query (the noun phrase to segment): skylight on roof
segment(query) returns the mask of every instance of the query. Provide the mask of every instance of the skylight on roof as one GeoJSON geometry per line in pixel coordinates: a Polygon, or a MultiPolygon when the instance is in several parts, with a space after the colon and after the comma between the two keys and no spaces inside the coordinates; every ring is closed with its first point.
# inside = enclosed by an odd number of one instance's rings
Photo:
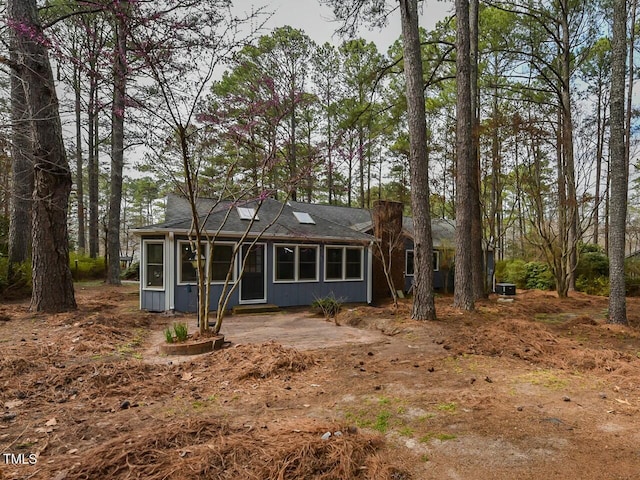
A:
{"type": "Polygon", "coordinates": [[[293,213],[296,218],[300,224],[315,224],[315,222],[311,216],[308,213],[304,212],[298,212],[294,211],[293,213]]]}
{"type": "Polygon", "coordinates": [[[256,212],[255,208],[243,207],[236,207],[237,212],[241,220],[249,220],[254,219],[258,222],[259,218],[256,212]]]}

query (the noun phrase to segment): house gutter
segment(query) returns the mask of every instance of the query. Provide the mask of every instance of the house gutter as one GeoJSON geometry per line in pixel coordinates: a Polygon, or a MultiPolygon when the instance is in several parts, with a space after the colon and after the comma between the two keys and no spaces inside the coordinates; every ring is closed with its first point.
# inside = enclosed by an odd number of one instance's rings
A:
{"type": "Polygon", "coordinates": [[[167,311],[173,312],[175,309],[175,288],[176,278],[175,243],[175,239],[174,232],[168,232],[167,263],[168,273],[167,280],[166,297],[165,304],[167,311]]]}
{"type": "MultiPolygon", "coordinates": [[[[252,239],[256,238],[268,240],[275,240],[289,242],[293,241],[310,242],[318,241],[323,242],[352,243],[358,243],[368,245],[372,242],[370,235],[364,234],[368,238],[351,238],[328,236],[297,236],[287,235],[263,234],[257,233],[251,234],[246,238],[252,239]]],[[[189,236],[191,230],[183,229],[179,230],[173,229],[138,229],[133,231],[134,234],[139,236],[144,235],[167,235],[168,232],[171,235],[180,235],[189,236]]],[[[241,234],[237,232],[221,231],[222,232],[208,231],[205,233],[212,234],[219,238],[241,238],[241,234]]]]}
{"type": "Polygon", "coordinates": [[[373,251],[372,249],[374,241],[371,241],[367,248],[367,303],[370,304],[372,303],[372,263],[373,251]]]}

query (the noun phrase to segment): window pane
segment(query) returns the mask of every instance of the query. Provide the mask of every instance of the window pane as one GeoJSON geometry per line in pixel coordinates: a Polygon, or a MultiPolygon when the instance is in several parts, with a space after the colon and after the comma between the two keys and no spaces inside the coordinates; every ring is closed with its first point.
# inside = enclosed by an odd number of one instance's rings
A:
{"type": "Polygon", "coordinates": [[[163,253],[164,245],[160,243],[146,243],[146,263],[145,278],[146,286],[151,287],[163,287],[164,263],[163,253]]]}
{"type": "Polygon", "coordinates": [[[326,253],[327,258],[326,261],[326,279],[342,279],[342,264],[343,248],[327,248],[326,253]]]}
{"type": "Polygon", "coordinates": [[[233,245],[214,245],[211,257],[211,281],[223,281],[225,280],[233,259],[233,245]]]}
{"type": "Polygon", "coordinates": [[[299,247],[299,280],[315,280],[317,271],[317,249],[312,247],[299,247]]]}
{"type": "Polygon", "coordinates": [[[360,278],[362,274],[362,249],[346,249],[346,278],[351,279],[356,278],[360,278]]]}
{"type": "Polygon", "coordinates": [[[276,280],[295,280],[295,247],[276,247],[276,280]]]}
{"type": "Polygon", "coordinates": [[[148,264],[147,267],[146,282],[147,286],[156,287],[163,287],[163,272],[164,268],[162,264],[156,265],[148,264]]]}
{"type": "MultiPolygon", "coordinates": [[[[185,242],[180,244],[180,283],[192,283],[197,282],[197,255],[190,243],[185,242]]],[[[204,256],[205,249],[205,245],[202,245],[202,251],[204,256]]]]}
{"type": "Polygon", "coordinates": [[[157,244],[147,243],[147,264],[163,264],[163,244],[157,244]]]}
{"type": "Polygon", "coordinates": [[[414,251],[412,250],[407,250],[406,257],[406,275],[414,275],[414,251]]]}
{"type": "Polygon", "coordinates": [[[438,271],[439,269],[439,252],[436,250],[434,250],[433,253],[433,269],[434,271],[438,271]]]}

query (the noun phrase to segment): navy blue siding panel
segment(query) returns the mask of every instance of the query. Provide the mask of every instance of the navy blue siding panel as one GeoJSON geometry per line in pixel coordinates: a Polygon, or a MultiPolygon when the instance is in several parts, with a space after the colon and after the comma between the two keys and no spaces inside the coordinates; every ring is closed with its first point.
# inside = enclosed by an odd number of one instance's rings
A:
{"type": "MultiPolygon", "coordinates": [[[[177,285],[175,288],[175,310],[182,312],[197,312],[198,292],[198,287],[195,285],[177,285]]],[[[215,311],[217,308],[219,297],[222,291],[222,285],[211,285],[210,296],[210,311],[215,311]]],[[[236,289],[228,305],[229,309],[238,304],[238,294],[236,289]]]]}
{"type": "Polygon", "coordinates": [[[160,312],[165,311],[165,291],[161,291],[141,290],[141,308],[148,311],[155,312],[160,312]]]}
{"type": "Polygon", "coordinates": [[[367,293],[366,282],[362,281],[358,282],[352,281],[348,282],[334,282],[326,283],[322,282],[312,283],[283,283],[271,284],[269,292],[268,303],[272,303],[282,307],[299,305],[302,306],[309,305],[317,298],[325,297],[332,294],[337,298],[342,299],[346,302],[367,303],[367,293]]]}
{"type": "MultiPolygon", "coordinates": [[[[445,271],[442,270],[434,272],[434,289],[444,291],[445,279],[445,271]]],[[[450,269],[448,280],[448,291],[453,293],[454,281],[454,271],[450,269]]],[[[409,291],[413,283],[414,277],[412,276],[405,276],[405,291],[409,291]]]]}

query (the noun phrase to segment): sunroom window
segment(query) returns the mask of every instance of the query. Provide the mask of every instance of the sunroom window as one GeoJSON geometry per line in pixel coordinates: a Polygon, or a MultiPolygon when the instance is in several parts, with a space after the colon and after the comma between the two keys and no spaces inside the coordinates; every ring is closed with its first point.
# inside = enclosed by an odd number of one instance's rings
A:
{"type": "Polygon", "coordinates": [[[144,271],[144,284],[146,289],[158,289],[160,290],[164,288],[164,243],[160,241],[155,242],[145,242],[145,259],[146,263],[144,271]]]}
{"type": "Polygon", "coordinates": [[[317,281],[318,277],[318,246],[296,245],[275,245],[275,262],[274,277],[275,281],[285,282],[290,281],[317,281]]]}
{"type": "Polygon", "coordinates": [[[363,277],[363,247],[341,247],[333,246],[331,247],[326,247],[325,254],[326,254],[325,263],[325,280],[361,280],[363,277]]]}

